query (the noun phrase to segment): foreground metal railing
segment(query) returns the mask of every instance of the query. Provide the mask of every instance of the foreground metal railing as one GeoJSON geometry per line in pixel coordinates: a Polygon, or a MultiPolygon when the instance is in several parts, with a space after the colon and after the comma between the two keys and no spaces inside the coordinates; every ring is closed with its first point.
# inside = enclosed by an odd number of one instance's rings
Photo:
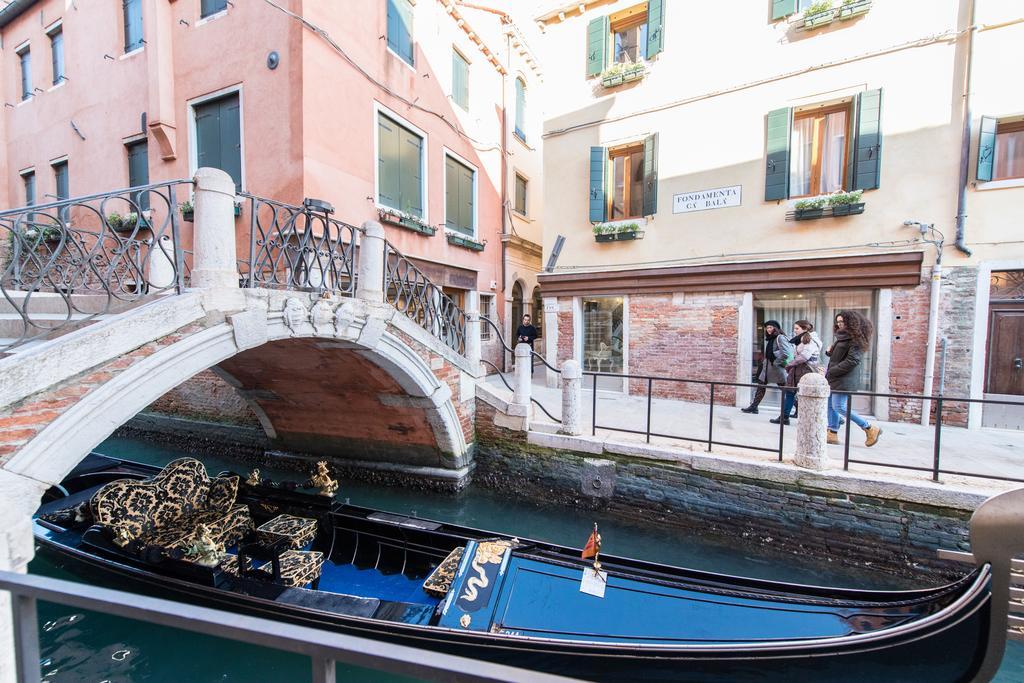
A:
{"type": "Polygon", "coordinates": [[[416,265],[389,242],[385,240],[384,292],[386,300],[432,335],[460,354],[466,354],[466,315],[462,308],[436,284],[431,281],[416,265]]]}
{"type": "Polygon", "coordinates": [[[312,680],[316,683],[334,683],[336,662],[427,680],[479,682],[490,681],[536,681],[544,683],[568,682],[572,679],[415,648],[239,614],[47,577],[0,572],[0,589],[11,592],[14,619],[15,651],[18,682],[40,682],[40,660],[37,601],[43,600],[104,613],[309,656],[312,660],[312,680]]]}
{"type": "MultiPolygon", "coordinates": [[[[479,321],[493,329],[502,348],[507,352],[514,354],[514,348],[507,344],[499,327],[489,318],[480,315],[479,321]]],[[[544,356],[534,350],[531,345],[530,349],[531,365],[531,372],[536,360],[540,361],[542,365],[561,375],[561,370],[548,363],[544,356]]],[[[514,391],[501,370],[494,363],[481,357],[480,362],[488,366],[494,370],[496,375],[509,391],[514,391]]],[[[556,423],[561,424],[561,419],[555,416],[535,397],[531,396],[531,402],[535,405],[550,419],[556,423]]]]}
{"type": "Polygon", "coordinates": [[[182,291],[184,270],[180,236],[179,198],[188,195],[181,186],[192,186],[189,180],[173,180],[0,212],[0,352],[78,325],[104,314],[121,311],[151,295],[171,291],[182,291]]]}
{"type": "Polygon", "coordinates": [[[328,292],[343,296],[353,295],[356,287],[356,254],[359,229],[331,217],[334,208],[326,202],[306,199],[301,207],[243,193],[248,202],[250,227],[248,259],[239,262],[243,286],[304,291],[319,293],[328,292]]]}

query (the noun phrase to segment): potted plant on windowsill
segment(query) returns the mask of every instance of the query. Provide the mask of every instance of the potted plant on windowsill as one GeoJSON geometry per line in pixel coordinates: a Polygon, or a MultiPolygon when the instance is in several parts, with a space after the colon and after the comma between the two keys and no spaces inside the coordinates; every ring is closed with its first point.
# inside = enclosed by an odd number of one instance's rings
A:
{"type": "Polygon", "coordinates": [[[872,0],[844,0],[838,9],[838,18],[841,20],[847,20],[868,12],[872,4],[872,0]]]}
{"type": "Polygon", "coordinates": [[[637,223],[633,222],[632,223],[612,224],[600,224],[594,225],[593,230],[596,242],[605,242],[634,240],[642,237],[643,233],[637,223]]]}
{"type": "Polygon", "coordinates": [[[135,228],[138,223],[139,217],[136,212],[130,212],[124,215],[114,212],[107,216],[107,223],[113,231],[131,233],[135,228]]]}
{"type": "Polygon", "coordinates": [[[832,0],[820,0],[807,8],[803,15],[803,29],[809,29],[819,27],[832,22],[836,16],[836,11],[833,6],[832,0]]]}
{"type": "Polygon", "coordinates": [[[446,231],[446,238],[448,243],[475,251],[483,251],[486,243],[477,241],[465,235],[456,232],[446,231]]]}
{"type": "Polygon", "coordinates": [[[194,218],[194,208],[191,201],[186,200],[186,201],[180,203],[179,208],[182,218],[185,222],[193,222],[194,218]]]}
{"type": "Polygon", "coordinates": [[[641,79],[646,75],[647,69],[645,64],[641,62],[634,63],[617,63],[604,70],[601,75],[601,82],[603,87],[607,88],[614,87],[621,84],[641,79]]]}
{"type": "Polygon", "coordinates": [[[383,207],[378,209],[378,215],[381,222],[405,228],[430,237],[436,233],[436,227],[428,224],[418,217],[396,209],[383,207]]]}
{"type": "Polygon", "coordinates": [[[827,199],[827,204],[831,208],[833,216],[843,216],[859,214],[864,212],[865,203],[861,201],[863,190],[857,190],[850,192],[837,192],[830,195],[827,199]]]}
{"type": "Polygon", "coordinates": [[[817,198],[800,200],[796,202],[794,206],[795,211],[794,220],[811,220],[821,218],[824,213],[824,207],[827,201],[826,197],[819,197],[817,198]]]}

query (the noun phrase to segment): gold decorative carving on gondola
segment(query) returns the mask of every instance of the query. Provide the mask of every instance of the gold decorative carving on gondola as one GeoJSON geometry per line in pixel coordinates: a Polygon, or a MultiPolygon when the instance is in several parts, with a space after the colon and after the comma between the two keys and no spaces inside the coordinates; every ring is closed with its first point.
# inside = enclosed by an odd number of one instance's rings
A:
{"type": "Polygon", "coordinates": [[[338,482],[332,478],[326,461],[319,461],[316,466],[318,471],[311,477],[310,482],[315,488],[319,489],[320,494],[326,496],[334,496],[339,487],[338,482]]]}
{"type": "Polygon", "coordinates": [[[426,593],[435,597],[442,598],[447,595],[463,555],[465,548],[460,546],[452,550],[447,556],[424,581],[423,588],[426,593]]]}

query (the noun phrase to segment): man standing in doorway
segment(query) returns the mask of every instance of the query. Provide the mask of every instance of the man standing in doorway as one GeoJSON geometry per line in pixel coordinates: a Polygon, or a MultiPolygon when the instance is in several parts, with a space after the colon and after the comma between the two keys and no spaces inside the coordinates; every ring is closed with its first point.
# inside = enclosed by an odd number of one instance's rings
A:
{"type": "Polygon", "coordinates": [[[782,326],[776,320],[769,320],[764,323],[765,342],[757,382],[759,384],[752,401],[748,407],[741,409],[743,413],[757,414],[759,404],[765,395],[768,384],[775,384],[781,387],[785,384],[787,375],[785,368],[789,358],[792,354],[792,346],[785,335],[781,334],[782,326]]]}
{"type": "MultiPolygon", "coordinates": [[[[522,315],[522,322],[519,326],[516,333],[517,343],[525,343],[529,345],[532,352],[534,342],[538,336],[536,327],[532,325],[531,318],[529,314],[522,315]]],[[[531,377],[533,374],[533,358],[531,354],[530,364],[531,372],[531,377]]]]}

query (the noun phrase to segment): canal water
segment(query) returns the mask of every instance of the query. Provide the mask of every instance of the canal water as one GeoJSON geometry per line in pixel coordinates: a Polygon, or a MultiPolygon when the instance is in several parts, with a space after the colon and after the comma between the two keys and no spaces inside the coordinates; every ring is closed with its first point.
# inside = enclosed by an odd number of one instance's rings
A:
{"type": "MultiPolygon", "coordinates": [[[[738,540],[695,537],[606,518],[598,513],[516,500],[484,490],[473,489],[455,496],[344,482],[339,495],[355,504],[580,547],[587,540],[593,520],[599,522],[605,552],[723,573],[813,584],[882,589],[910,588],[909,581],[865,568],[853,568],[814,561],[738,540]]],[[[49,682],[170,683],[240,682],[245,683],[287,683],[310,680],[310,661],[305,657],[42,602],[40,608],[42,679],[49,682]]],[[[136,440],[112,438],[96,449],[105,454],[161,465],[183,455],[178,451],[136,440]]],[[[1001,683],[1024,682],[1024,644],[1011,643],[997,680],[1001,683]]],[[[51,557],[39,553],[30,565],[30,572],[72,580],[79,580],[51,557]]],[[[338,681],[401,681],[410,680],[339,665],[338,681]]],[[[211,474],[228,469],[245,473],[248,468],[238,462],[211,456],[202,456],[211,474]]],[[[293,472],[261,468],[262,475],[278,480],[306,478],[293,472]]]]}

